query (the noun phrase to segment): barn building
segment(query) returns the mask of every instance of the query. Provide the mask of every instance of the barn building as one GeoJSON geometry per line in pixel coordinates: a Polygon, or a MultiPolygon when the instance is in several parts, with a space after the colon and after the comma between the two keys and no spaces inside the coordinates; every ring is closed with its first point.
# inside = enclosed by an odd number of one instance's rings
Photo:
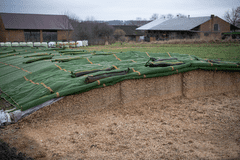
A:
{"type": "Polygon", "coordinates": [[[0,13],[0,42],[36,42],[59,41],[70,41],[71,39],[71,35],[73,31],[73,28],[67,16],[65,15],[56,15],[34,14],[29,14],[9,13],[0,13]]]}
{"type": "Polygon", "coordinates": [[[144,30],[145,32],[145,40],[148,41],[163,40],[174,39],[195,38],[199,38],[203,39],[209,37],[221,38],[222,33],[227,32],[233,31],[239,29],[239,28],[231,24],[216,16],[212,15],[211,16],[203,17],[192,17],[188,16],[187,18],[176,18],[168,20],[159,20],[159,19],[142,26],[136,29],[137,30],[144,30]]]}

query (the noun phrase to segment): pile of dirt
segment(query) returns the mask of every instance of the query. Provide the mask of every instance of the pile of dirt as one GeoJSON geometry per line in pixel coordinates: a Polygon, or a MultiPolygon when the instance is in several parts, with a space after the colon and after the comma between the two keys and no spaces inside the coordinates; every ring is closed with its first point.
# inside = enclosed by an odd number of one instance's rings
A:
{"type": "Polygon", "coordinates": [[[26,117],[15,124],[8,126],[4,129],[0,130],[0,138],[28,156],[38,159],[141,159],[239,159],[240,147],[240,93],[236,92],[229,92],[223,94],[193,98],[179,97],[167,100],[159,100],[159,102],[147,102],[143,99],[137,100],[126,105],[111,105],[104,107],[91,109],[87,108],[83,109],[77,107],[79,103],[71,104],[71,99],[76,98],[78,95],[69,96],[26,117]],[[66,112],[66,107],[70,109],[75,108],[72,112],[66,112]],[[58,109],[58,113],[51,111],[58,109]]]}

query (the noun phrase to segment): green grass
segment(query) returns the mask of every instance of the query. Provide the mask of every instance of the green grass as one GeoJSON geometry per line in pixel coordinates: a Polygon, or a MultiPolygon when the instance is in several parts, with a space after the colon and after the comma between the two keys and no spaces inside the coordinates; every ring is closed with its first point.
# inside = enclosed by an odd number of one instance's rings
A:
{"type": "Polygon", "coordinates": [[[92,51],[97,50],[117,52],[124,51],[122,52],[129,51],[136,51],[160,53],[172,52],[173,53],[187,54],[194,55],[201,58],[210,59],[217,59],[225,61],[240,61],[240,43],[229,43],[225,42],[227,43],[214,43],[192,44],[153,44],[147,43],[149,44],[134,43],[130,44],[128,43],[124,43],[121,45],[120,43],[116,43],[111,45],[105,46],[90,46],[84,49],[86,49],[92,51]]]}

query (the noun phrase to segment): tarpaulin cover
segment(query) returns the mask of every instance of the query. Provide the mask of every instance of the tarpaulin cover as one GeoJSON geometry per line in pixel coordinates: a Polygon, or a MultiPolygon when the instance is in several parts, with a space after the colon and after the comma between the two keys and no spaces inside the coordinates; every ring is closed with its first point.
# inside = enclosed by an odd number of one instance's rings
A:
{"type": "Polygon", "coordinates": [[[136,79],[156,77],[166,76],[199,69],[210,70],[240,71],[240,62],[231,62],[203,59],[192,55],[173,53],[153,53],[133,51],[115,53],[111,52],[105,52],[99,51],[89,52],[85,50],[76,49],[42,48],[19,47],[11,48],[0,48],[0,88],[2,92],[1,96],[19,109],[23,111],[43,103],[54,98],[85,92],[95,88],[103,87],[115,84],[121,81],[129,79],[136,79]]]}

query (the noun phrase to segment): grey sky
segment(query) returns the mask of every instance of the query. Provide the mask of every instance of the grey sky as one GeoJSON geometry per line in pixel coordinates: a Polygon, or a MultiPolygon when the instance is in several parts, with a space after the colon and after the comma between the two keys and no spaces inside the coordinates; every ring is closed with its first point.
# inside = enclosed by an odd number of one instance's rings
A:
{"type": "Polygon", "coordinates": [[[51,0],[0,0],[0,12],[15,13],[25,13],[48,14],[61,14],[67,11],[70,13],[75,15],[84,20],[88,17],[94,17],[95,20],[134,20],[138,17],[144,19],[149,20],[151,16],[155,13],[159,14],[159,15],[172,13],[171,14],[175,15],[179,13],[193,17],[209,16],[213,14],[222,18],[225,12],[232,9],[234,7],[240,6],[240,0],[120,0],[116,1],[112,0],[51,0]]]}

